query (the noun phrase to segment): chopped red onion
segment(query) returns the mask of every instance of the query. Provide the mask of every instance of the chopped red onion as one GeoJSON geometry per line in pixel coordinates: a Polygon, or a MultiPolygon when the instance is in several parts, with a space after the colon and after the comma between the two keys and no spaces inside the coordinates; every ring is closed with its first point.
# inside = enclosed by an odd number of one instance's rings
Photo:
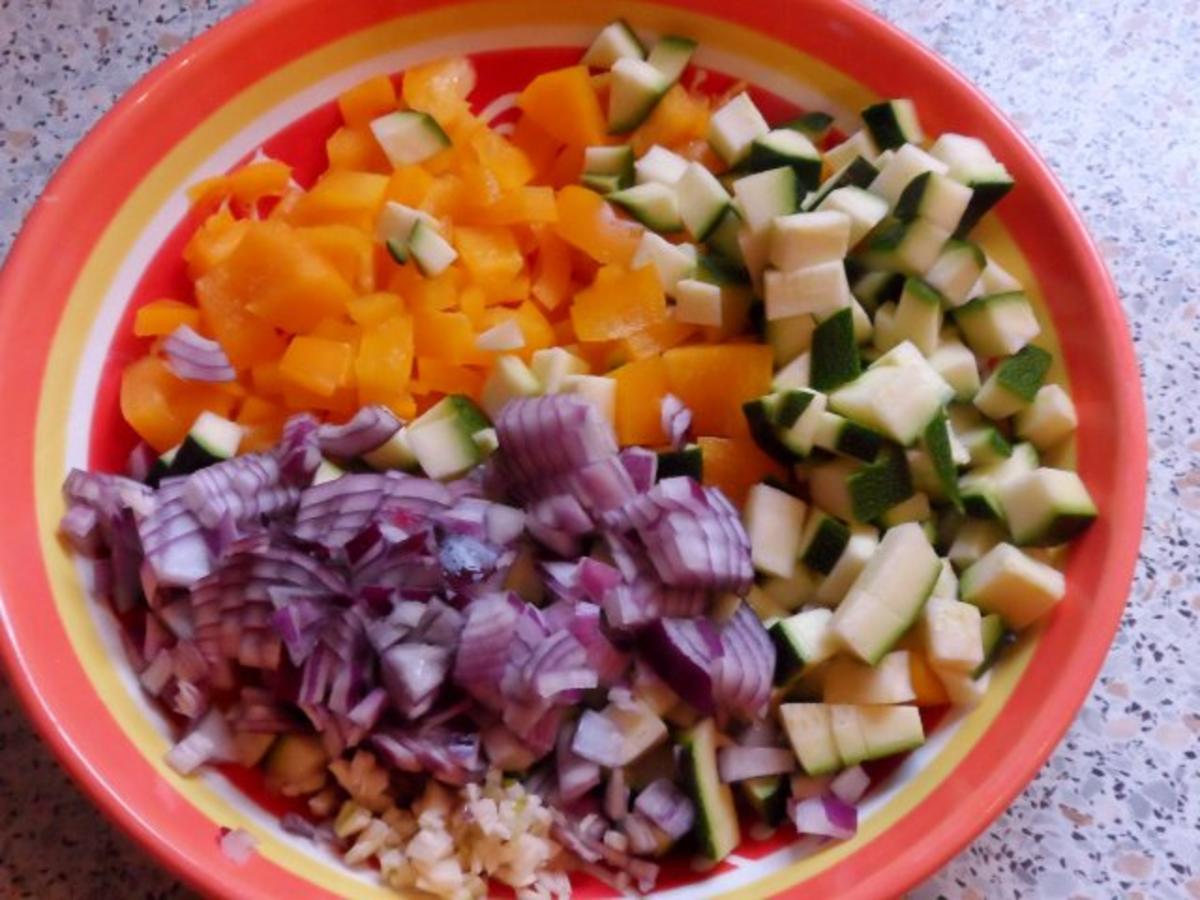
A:
{"type": "Polygon", "coordinates": [[[236,373],[219,342],[202,337],[187,324],[179,326],[163,340],[162,348],[168,368],[181,379],[205,382],[229,382],[236,379],[236,373]]]}
{"type": "Polygon", "coordinates": [[[236,828],[232,830],[222,828],[219,839],[219,845],[222,853],[236,864],[241,865],[248,861],[253,854],[257,841],[253,835],[241,828],[236,828]]]}
{"type": "Polygon", "coordinates": [[[388,408],[380,405],[363,406],[350,420],[340,425],[324,424],[318,427],[317,439],[323,453],[333,456],[347,458],[360,456],[378,448],[390,439],[400,430],[402,423],[388,408]]]}
{"type": "Polygon", "coordinates": [[[576,726],[572,725],[562,729],[558,737],[555,760],[559,797],[562,802],[568,804],[588,793],[600,783],[601,769],[596,763],[577,754],[571,747],[576,734],[576,726]]]}
{"type": "Polygon", "coordinates": [[[702,714],[710,714],[714,708],[714,692],[713,673],[723,652],[721,640],[711,622],[704,618],[686,619],[664,619],[652,623],[641,635],[641,645],[644,658],[661,678],[686,701],[702,714]]]}
{"type": "Polygon", "coordinates": [[[830,792],[845,803],[853,805],[863,797],[870,786],[870,778],[859,764],[841,771],[829,785],[830,792]]]}
{"type": "Polygon", "coordinates": [[[669,444],[675,449],[679,449],[686,444],[693,417],[690,409],[675,395],[669,393],[663,396],[661,403],[661,425],[669,444]]]}
{"type": "Polygon", "coordinates": [[[672,841],[679,840],[692,829],[695,819],[695,808],[690,798],[673,782],[666,778],[658,778],[637,795],[633,809],[666,834],[672,841]]]}
{"type": "Polygon", "coordinates": [[[753,719],[763,714],[769,701],[776,658],[776,648],[755,612],[743,601],[721,629],[720,636],[723,652],[716,665],[714,692],[717,704],[732,715],[747,719],[753,719]]]}
{"type": "Polygon", "coordinates": [[[618,456],[621,464],[629,475],[635,491],[640,494],[649,491],[655,482],[657,476],[658,454],[651,450],[640,447],[629,447],[622,450],[618,456]]]}
{"type": "Polygon", "coordinates": [[[820,797],[789,801],[789,814],[798,832],[802,834],[829,837],[836,839],[849,839],[857,833],[857,809],[832,795],[827,794],[820,797]]]}

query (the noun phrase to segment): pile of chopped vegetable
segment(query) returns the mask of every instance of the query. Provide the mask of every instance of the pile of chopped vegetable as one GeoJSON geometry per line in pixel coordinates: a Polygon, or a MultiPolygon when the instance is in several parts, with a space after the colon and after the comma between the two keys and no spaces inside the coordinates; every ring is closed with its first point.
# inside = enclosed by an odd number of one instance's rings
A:
{"type": "Polygon", "coordinates": [[[721,860],[737,847],[746,815],[828,839],[853,836],[871,764],[924,743],[923,709],[975,703],[1001,650],[1065,595],[1057,550],[1095,519],[1096,506],[1065,460],[1077,418],[1068,393],[1047,380],[1052,358],[1022,286],[968,235],[1013,183],[982,141],[949,133],[929,142],[908,99],[873,104],[848,138],[821,112],[772,126],[740,85],[716,99],[683,85],[695,43],[668,35],[647,47],[623,21],[602,30],[579,65],[538,75],[519,95],[517,123],[504,135],[470,112],[475,72],[466,58],[414,67],[400,81],[375,77],[338,98],[344,124],[327,141],[328,170],[304,190],[282,163],[264,158],[194,188],[206,216],[184,250],[194,298],[157,301],[137,310],[135,333],[154,340],[122,374],[121,411],[141,439],[125,475],[71,472],[62,529],[94,591],[121,617],[131,664],[182,729],[167,761],[183,774],[215,761],[263,767],[273,788],[305,804],[284,825],[341,847],[352,864],[374,863],[394,887],[481,896],[492,876],[534,897],[569,892],[561,870],[579,866],[625,889],[652,890],[660,857],[679,849],[721,860]]]}

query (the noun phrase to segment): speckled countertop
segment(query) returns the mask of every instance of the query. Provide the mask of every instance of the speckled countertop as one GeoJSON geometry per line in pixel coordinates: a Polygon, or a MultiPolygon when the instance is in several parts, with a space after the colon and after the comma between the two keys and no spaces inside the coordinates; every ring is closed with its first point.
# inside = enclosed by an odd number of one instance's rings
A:
{"type": "MultiPolygon", "coordinates": [[[[911,896],[922,898],[1200,898],[1200,669],[1195,664],[1200,614],[1200,404],[1200,218],[1196,213],[1200,174],[1200,2],[1184,0],[870,0],[869,5],[939,52],[982,87],[1024,130],[1065,184],[1095,235],[1119,286],[1140,358],[1151,427],[1151,489],[1142,554],[1128,612],[1099,681],[1069,734],[1042,772],[992,828],[911,896]]],[[[234,0],[0,0],[0,256],[47,178],[92,123],[150,66],[241,4],[234,0]]],[[[34,736],[5,685],[0,682],[0,897],[177,897],[188,893],[102,818],[60,771],[34,736]]]]}

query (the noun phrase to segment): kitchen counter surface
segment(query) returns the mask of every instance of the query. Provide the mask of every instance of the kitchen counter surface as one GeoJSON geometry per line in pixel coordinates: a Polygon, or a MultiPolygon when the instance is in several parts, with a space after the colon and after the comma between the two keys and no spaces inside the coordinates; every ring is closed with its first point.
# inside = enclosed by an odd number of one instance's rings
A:
{"type": "MultiPolygon", "coordinates": [[[[872,0],[867,4],[947,58],[978,85],[1014,120],[1049,162],[1083,213],[1118,284],[1139,356],[1150,421],[1151,487],[1141,559],[1123,627],[1085,707],[1043,771],[996,823],[911,896],[918,898],[1200,898],[1200,669],[1195,664],[1200,597],[1200,427],[1200,267],[1200,93],[1200,5],[1194,0],[1093,0],[1068,5],[1051,0],[872,0]]],[[[0,0],[0,257],[7,251],[22,219],[54,168],[99,116],[149,67],[240,5],[233,0],[0,0]]],[[[68,780],[31,731],[7,687],[0,683],[0,897],[58,898],[181,897],[190,895],[105,820],[68,780]]]]}

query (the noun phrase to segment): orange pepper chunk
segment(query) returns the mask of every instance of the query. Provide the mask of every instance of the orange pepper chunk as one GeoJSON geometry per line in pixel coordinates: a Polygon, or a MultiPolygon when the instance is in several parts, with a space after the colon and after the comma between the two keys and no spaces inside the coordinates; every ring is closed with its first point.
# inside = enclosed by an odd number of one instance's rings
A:
{"type": "Polygon", "coordinates": [[[621,340],[621,348],[633,359],[643,359],[660,354],[666,350],[681,345],[693,337],[699,330],[697,326],[686,323],[681,323],[672,318],[650,326],[621,340]]]}
{"type": "Polygon", "coordinates": [[[671,391],[693,412],[693,426],[698,433],[725,437],[746,435],[747,428],[741,405],[769,392],[773,373],[772,352],[769,346],[754,344],[725,344],[721,345],[699,345],[674,348],[663,353],[671,391]]]}
{"type": "Polygon", "coordinates": [[[412,388],[415,393],[439,392],[445,394],[462,393],[477,399],[481,395],[484,379],[483,374],[479,371],[456,364],[432,358],[422,358],[417,360],[417,381],[412,388]]]}
{"type": "Polygon", "coordinates": [[[386,174],[391,172],[391,165],[372,133],[364,127],[343,126],[333,133],[326,141],[326,153],[330,169],[360,171],[386,174]]]}
{"type": "Polygon", "coordinates": [[[120,391],[120,405],[123,417],[140,437],[161,453],[181,442],[198,415],[206,409],[225,417],[230,414],[236,399],[234,393],[215,385],[182,380],[173,374],[162,360],[154,356],[146,356],[129,365],[123,370],[120,391]]]}
{"type": "Polygon", "coordinates": [[[454,244],[466,269],[475,282],[488,293],[495,293],[509,285],[524,268],[524,259],[511,229],[495,227],[486,228],[472,227],[457,227],[454,234],[454,244]]]}
{"type": "Polygon", "coordinates": [[[586,66],[580,65],[547,72],[537,76],[524,88],[517,100],[518,107],[546,132],[561,142],[581,147],[606,143],[607,137],[606,119],[586,66]]]}
{"type": "Polygon", "coordinates": [[[620,219],[602,197],[591,190],[575,185],[569,185],[558,192],[558,221],[553,227],[558,236],[599,263],[627,265],[636,251],[643,229],[637,224],[620,219]]]}
{"type": "Polygon", "coordinates": [[[511,142],[523,151],[533,167],[536,181],[543,181],[550,170],[563,144],[546,131],[527,115],[522,114],[518,118],[511,136],[511,142]]]}
{"type": "Polygon", "coordinates": [[[411,67],[406,71],[403,80],[402,95],[405,102],[409,107],[431,114],[444,128],[469,111],[466,99],[475,87],[476,76],[472,61],[463,57],[451,57],[411,67]]]}
{"type": "Polygon", "coordinates": [[[285,381],[279,370],[278,359],[273,361],[257,363],[251,369],[251,384],[255,394],[270,398],[279,398],[283,396],[285,385],[285,381]]]}
{"type": "Polygon", "coordinates": [[[464,211],[471,208],[473,201],[463,179],[457,175],[449,174],[434,179],[420,205],[421,209],[438,218],[457,221],[463,218],[464,211]]]}
{"type": "Polygon", "coordinates": [[[203,180],[188,189],[189,199],[196,205],[216,204],[225,197],[244,204],[252,203],[264,197],[282,195],[288,187],[291,176],[291,168],[281,161],[268,159],[249,163],[232,173],[203,180]]]}
{"type": "Polygon", "coordinates": [[[393,293],[377,292],[354,298],[347,303],[347,310],[351,319],[358,324],[364,326],[376,325],[401,312],[404,308],[403,302],[399,296],[393,293]]]}
{"type": "Polygon", "coordinates": [[[555,188],[561,188],[569,186],[577,186],[580,181],[584,163],[584,148],[577,145],[566,145],[556,156],[546,176],[546,181],[555,188]]]}
{"type": "Polygon", "coordinates": [[[384,403],[407,391],[412,375],[414,356],[414,334],[413,319],[407,315],[399,315],[364,330],[355,363],[358,398],[359,404],[384,403]]]}
{"type": "Polygon", "coordinates": [[[539,307],[531,301],[526,300],[517,307],[513,313],[522,331],[525,341],[525,346],[521,351],[526,355],[531,354],[534,350],[547,348],[555,345],[555,330],[539,307]]]}
{"type": "Polygon", "coordinates": [[[661,405],[663,397],[669,392],[666,368],[660,356],[624,364],[610,373],[616,382],[616,431],[621,445],[660,445],[668,442],[662,427],[661,405]]]}
{"type": "Polygon", "coordinates": [[[481,165],[494,175],[502,190],[510,191],[528,184],[534,176],[535,168],[523,150],[509,141],[504,136],[489,128],[481,128],[471,136],[470,145],[481,165]]]}
{"type": "Polygon", "coordinates": [[[160,299],[152,302],[138,309],[135,318],[133,329],[134,334],[139,337],[160,336],[172,334],[180,325],[186,325],[194,329],[200,324],[200,312],[196,307],[171,299],[160,299]]]}
{"type": "Polygon", "coordinates": [[[456,364],[473,363],[485,364],[489,357],[475,347],[476,335],[469,318],[460,312],[444,312],[429,310],[416,310],[413,316],[414,344],[416,356],[437,359],[456,364]]]}
{"type": "Polygon", "coordinates": [[[476,204],[473,208],[463,210],[462,225],[497,226],[532,225],[555,222],[558,218],[558,208],[553,189],[547,186],[527,186],[504,193],[488,204],[476,204]]]}
{"type": "Polygon", "coordinates": [[[279,363],[279,372],[285,382],[322,397],[331,397],[337,389],[348,385],[353,371],[354,349],[351,344],[341,341],[306,335],[298,335],[292,339],[279,363]]]}
{"type": "Polygon", "coordinates": [[[261,221],[253,223],[221,268],[229,289],[250,311],[268,323],[291,332],[305,332],[324,318],[340,315],[354,292],[331,263],[299,237],[296,230],[280,222],[261,221]]]}
{"type": "Polygon", "coordinates": [[[705,484],[721,489],[732,502],[739,506],[743,505],[750,489],[769,475],[783,479],[787,474],[785,468],[762,451],[751,437],[724,438],[703,436],[698,441],[702,456],[703,480],[705,484]]]}
{"type": "Polygon", "coordinates": [[[374,287],[375,274],[374,257],[374,242],[370,234],[346,225],[325,225],[297,229],[298,236],[334,266],[345,281],[357,290],[370,292],[374,287]]]}
{"type": "Polygon", "coordinates": [[[418,409],[415,398],[408,391],[376,401],[390,409],[401,421],[407,421],[416,417],[418,409]]]}
{"type": "Polygon", "coordinates": [[[259,363],[277,360],[284,350],[287,341],[271,325],[246,308],[239,294],[232,289],[230,274],[222,267],[203,277],[196,284],[196,297],[204,332],[215,337],[225,351],[232,365],[238,369],[246,369],[259,363]]]}
{"type": "Polygon", "coordinates": [[[709,122],[709,108],[706,99],[691,94],[678,83],[671,87],[655,106],[649,117],[632,135],[631,142],[636,156],[640,156],[657,144],[675,150],[691,141],[707,137],[709,122]]]}
{"type": "Polygon", "coordinates": [[[619,266],[607,266],[599,271],[592,285],[576,293],[571,310],[571,316],[577,336],[583,341],[603,341],[623,338],[637,333],[649,326],[666,320],[668,315],[665,295],[655,272],[650,266],[631,271],[619,266]]]}
{"type": "Polygon", "coordinates": [[[435,311],[451,309],[456,306],[464,277],[462,270],[456,266],[451,266],[435,276],[419,278],[409,289],[406,294],[409,306],[414,310],[430,310],[435,311]]]}
{"type": "Polygon", "coordinates": [[[536,257],[531,291],[534,298],[547,310],[552,310],[559,306],[567,297],[570,290],[571,272],[571,256],[567,245],[552,228],[541,228],[536,231],[536,257]]]}
{"type": "Polygon", "coordinates": [[[246,431],[239,446],[239,452],[256,452],[269,449],[278,442],[283,426],[291,413],[283,405],[252,395],[244,400],[236,418],[237,422],[245,427],[246,431]]]}
{"type": "Polygon", "coordinates": [[[386,198],[414,208],[419,206],[423,203],[433,184],[435,178],[419,165],[407,165],[396,169],[390,177],[386,193],[386,198]]]}
{"type": "Polygon", "coordinates": [[[187,263],[189,276],[194,280],[201,278],[230,255],[250,226],[251,221],[235,219],[229,209],[223,208],[208,217],[192,235],[183,251],[183,257],[187,263]]]}
{"type": "Polygon", "coordinates": [[[372,120],[396,109],[397,98],[394,86],[390,78],[385,75],[379,75],[368,79],[339,95],[337,103],[345,123],[352,127],[367,126],[372,120]]]}
{"type": "Polygon", "coordinates": [[[344,224],[369,232],[373,231],[378,212],[384,201],[389,182],[389,176],[376,173],[338,170],[331,170],[322,175],[309,191],[300,197],[291,213],[291,218],[296,224],[313,225],[344,224]]]}
{"type": "Polygon", "coordinates": [[[479,328],[484,324],[487,310],[487,299],[483,290],[475,285],[468,285],[459,296],[459,309],[471,322],[474,327],[479,328]]]}
{"type": "Polygon", "coordinates": [[[309,332],[310,336],[317,337],[349,344],[355,350],[361,338],[362,330],[357,324],[343,319],[331,318],[323,320],[309,332]]]}
{"type": "Polygon", "coordinates": [[[284,385],[283,402],[286,408],[293,411],[314,411],[326,413],[335,421],[344,420],[353,414],[359,406],[355,389],[349,386],[336,389],[332,394],[325,396],[309,390],[288,380],[284,385]]]}

